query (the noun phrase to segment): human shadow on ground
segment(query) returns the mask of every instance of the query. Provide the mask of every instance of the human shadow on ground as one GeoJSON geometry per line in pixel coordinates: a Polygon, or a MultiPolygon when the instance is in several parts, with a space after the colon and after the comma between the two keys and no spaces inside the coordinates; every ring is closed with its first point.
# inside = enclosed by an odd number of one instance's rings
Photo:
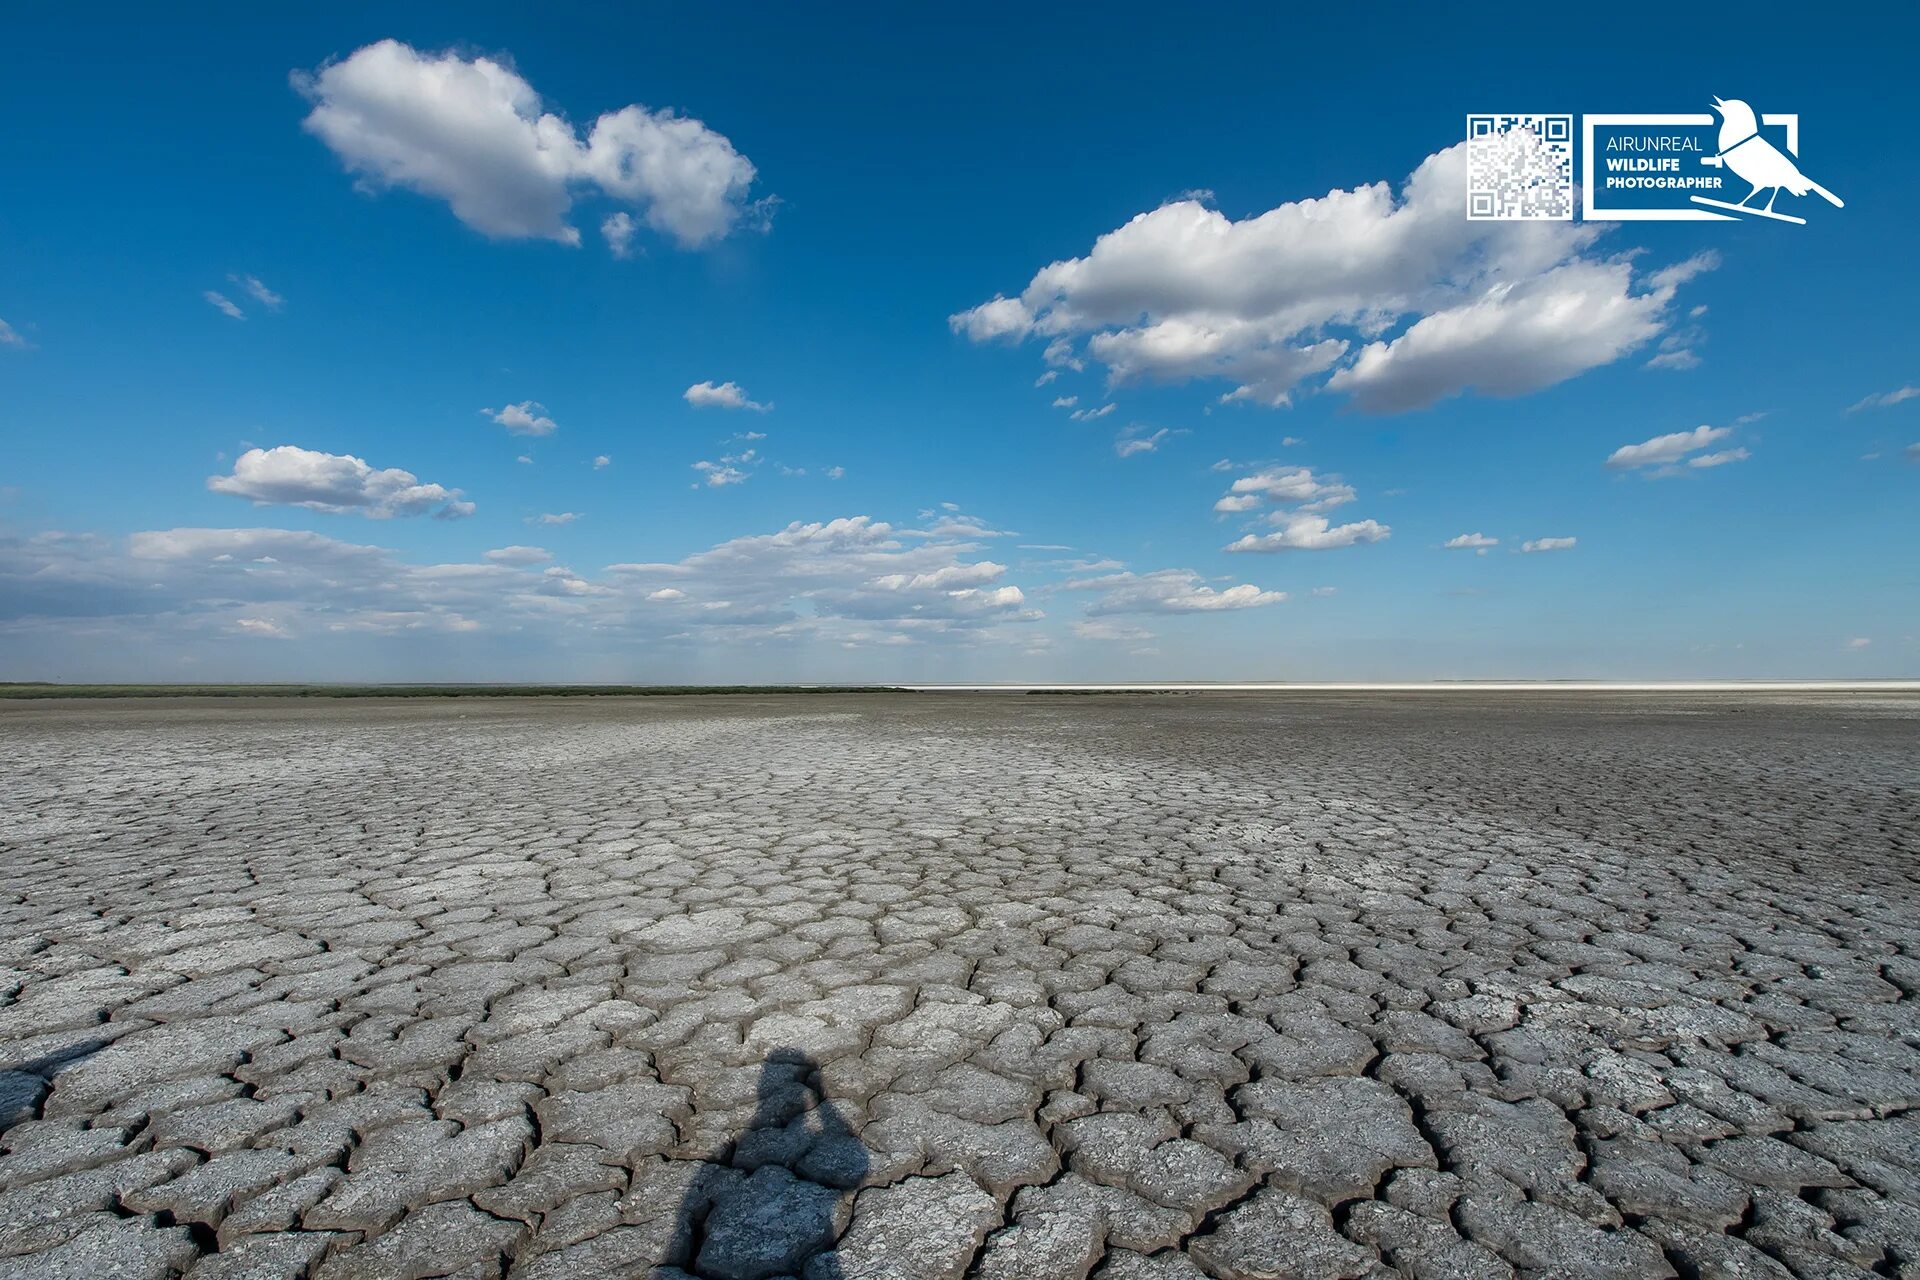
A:
{"type": "Polygon", "coordinates": [[[0,1134],[19,1123],[40,1118],[41,1110],[52,1087],[52,1078],[59,1072],[83,1061],[112,1044],[108,1039],[93,1039],[75,1043],[45,1056],[0,1067],[0,1134]]]}
{"type": "Polygon", "coordinates": [[[853,1198],[869,1168],[869,1154],[840,1111],[821,1089],[819,1065],[797,1048],[774,1050],[761,1065],[755,1115],[689,1184],[676,1215],[671,1257],[694,1276],[752,1280],[789,1276],[812,1280],[842,1280],[843,1272],[833,1247],[848,1223],[853,1198]]]}

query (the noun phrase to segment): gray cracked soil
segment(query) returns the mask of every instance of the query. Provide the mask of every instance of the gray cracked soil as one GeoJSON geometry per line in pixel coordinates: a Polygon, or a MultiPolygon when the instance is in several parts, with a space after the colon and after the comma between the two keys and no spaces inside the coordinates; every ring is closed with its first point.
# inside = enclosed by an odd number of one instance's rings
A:
{"type": "Polygon", "coordinates": [[[391,703],[46,703],[0,707],[0,1276],[914,1278],[1920,1276],[1920,698],[1896,695],[1451,694],[1059,698],[970,695],[391,703]]]}

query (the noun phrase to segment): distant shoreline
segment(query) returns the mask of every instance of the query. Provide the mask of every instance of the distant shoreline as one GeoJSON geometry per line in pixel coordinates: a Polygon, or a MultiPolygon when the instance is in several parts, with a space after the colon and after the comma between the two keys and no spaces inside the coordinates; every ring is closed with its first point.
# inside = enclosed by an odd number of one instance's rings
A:
{"type": "Polygon", "coordinates": [[[313,698],[624,697],[781,694],[852,694],[908,692],[900,686],[726,685],[713,686],[413,684],[375,685],[282,684],[180,685],[158,684],[68,684],[0,682],[0,700],[78,698],[97,699],[157,697],[270,698],[313,698]]]}
{"type": "Polygon", "coordinates": [[[1632,681],[1570,680],[1458,680],[1423,682],[1169,682],[1110,684],[1029,683],[869,685],[762,685],[322,684],[66,684],[39,682],[0,682],[0,701],[138,698],[282,698],[329,699],[383,698],[640,697],[866,694],[899,693],[994,693],[1062,696],[1209,693],[1445,693],[1531,692],[1548,693],[1920,693],[1920,678],[1874,680],[1632,681]]]}

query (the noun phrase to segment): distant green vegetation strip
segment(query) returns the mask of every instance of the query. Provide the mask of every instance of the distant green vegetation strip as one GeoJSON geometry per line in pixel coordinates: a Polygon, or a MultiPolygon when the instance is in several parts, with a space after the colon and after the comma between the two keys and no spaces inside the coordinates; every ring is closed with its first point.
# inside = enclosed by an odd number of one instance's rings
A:
{"type": "Polygon", "coordinates": [[[13,683],[0,682],[0,699],[182,697],[367,698],[527,697],[562,697],[897,693],[905,690],[887,686],[764,686],[742,685],[710,686],[536,685],[290,685],[140,685],[13,683]]]}

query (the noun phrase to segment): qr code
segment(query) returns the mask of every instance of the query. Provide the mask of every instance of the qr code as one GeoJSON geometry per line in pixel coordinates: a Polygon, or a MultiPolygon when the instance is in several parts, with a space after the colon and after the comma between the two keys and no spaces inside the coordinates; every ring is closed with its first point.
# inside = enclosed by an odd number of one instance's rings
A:
{"type": "Polygon", "coordinates": [[[1468,219],[1473,220],[1571,220],[1573,216],[1572,115],[1543,114],[1489,115],[1468,116],[1468,219]]]}

